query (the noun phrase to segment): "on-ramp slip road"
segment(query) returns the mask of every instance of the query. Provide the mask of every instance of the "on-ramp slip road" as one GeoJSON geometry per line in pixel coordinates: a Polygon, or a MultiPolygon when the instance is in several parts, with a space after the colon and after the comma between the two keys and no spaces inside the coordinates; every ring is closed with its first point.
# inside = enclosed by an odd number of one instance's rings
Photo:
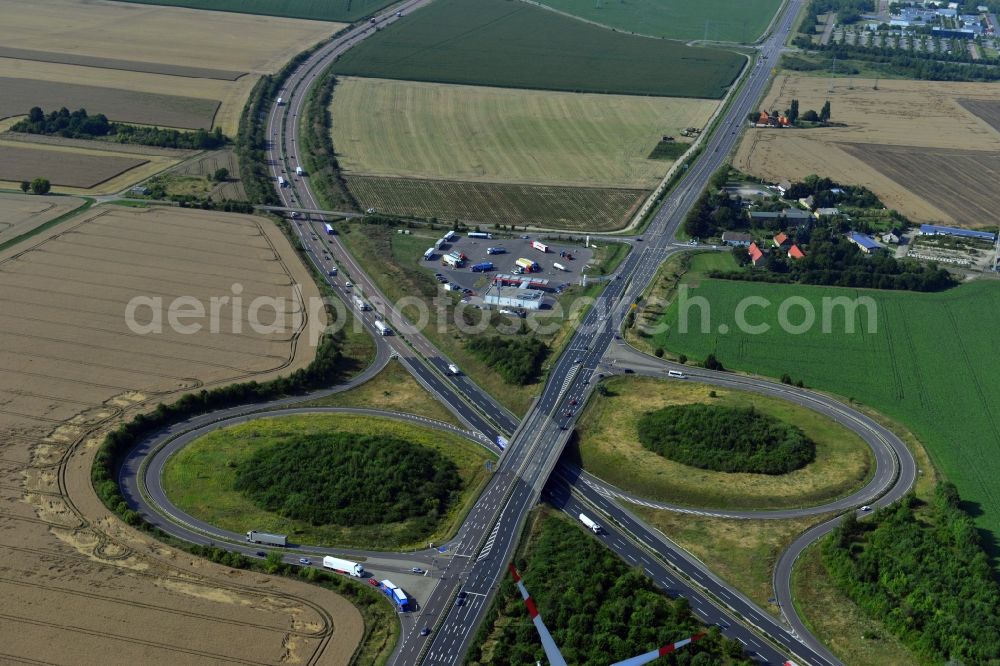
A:
{"type": "MultiPolygon", "coordinates": [[[[448,377],[446,358],[417,331],[411,329],[335,236],[325,236],[314,223],[293,224],[309,258],[326,276],[336,261],[341,271],[326,280],[347,304],[358,285],[376,310],[357,314],[367,330],[374,336],[381,365],[395,353],[420,383],[449,406],[463,422],[492,444],[500,434],[512,434],[496,471],[453,542],[451,565],[422,603],[418,621],[406,621],[392,664],[460,664],[503,575],[528,512],[545,493],[549,500],[573,514],[587,505],[611,517],[604,543],[627,562],[642,562],[646,573],[664,589],[687,597],[698,615],[742,643],[758,660],[781,664],[786,652],[805,664],[837,664],[837,660],[800,625],[782,585],[798,551],[833,527],[833,521],[804,534],[779,562],[774,580],[792,632],[705,569],[695,560],[594,487],[561,469],[553,475],[576,415],[563,416],[570,401],[585,402],[617,329],[664,259],[679,249],[674,236],[686,213],[737,142],[746,114],[755,107],[770,79],[770,64],[776,61],[802,0],[788,0],[759,49],[762,65],[749,67],[739,88],[730,96],[713,132],[705,137],[703,155],[688,169],[653,218],[641,244],[637,243],[550,371],[546,386],[521,423],[467,377],[448,377]],[[387,320],[404,335],[379,336],[374,329],[375,318],[387,320]],[[418,635],[423,625],[436,627],[429,639],[418,635]],[[460,587],[467,595],[463,604],[453,604],[460,587]]],[[[268,116],[269,160],[274,178],[284,176],[289,186],[277,188],[285,207],[321,210],[305,178],[294,175],[301,114],[309,87],[323,70],[352,45],[431,0],[404,2],[376,18],[376,27],[366,24],[355,26],[313,54],[295,70],[279,93],[288,103],[271,109],[268,116]]],[[[891,464],[888,458],[879,458],[879,481],[894,475],[895,481],[867,487],[882,494],[881,504],[893,501],[909,488],[904,457],[891,464]]],[[[700,371],[697,380],[719,383],[738,382],[744,390],[770,392],[775,382],[700,371]]],[[[208,422],[280,405],[276,403],[215,413],[169,429],[160,435],[165,439],[208,422]]],[[[133,463],[121,473],[123,485],[139,478],[140,468],[133,463]]],[[[127,497],[141,507],[143,498],[135,485],[127,497]]],[[[197,531],[182,538],[204,543],[204,533],[197,531]]],[[[842,405],[844,419],[865,418],[842,405]]],[[[661,374],[663,368],[650,366],[641,371],[661,374]]],[[[632,357],[637,369],[646,361],[632,357]]]]}

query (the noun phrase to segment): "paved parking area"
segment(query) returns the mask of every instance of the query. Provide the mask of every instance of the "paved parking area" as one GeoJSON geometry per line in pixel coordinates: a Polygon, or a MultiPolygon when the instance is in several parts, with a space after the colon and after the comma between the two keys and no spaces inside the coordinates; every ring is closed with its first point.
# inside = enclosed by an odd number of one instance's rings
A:
{"type": "Polygon", "coordinates": [[[424,266],[447,277],[449,281],[474,291],[479,296],[489,284],[492,275],[499,273],[514,273],[516,259],[523,257],[535,261],[542,270],[531,276],[549,280],[551,288],[556,289],[559,285],[577,283],[580,278],[580,272],[592,258],[594,252],[581,246],[544,241],[549,247],[549,252],[543,253],[530,246],[534,238],[494,239],[470,238],[463,234],[456,234],[455,239],[441,248],[431,261],[420,261],[424,266]],[[469,258],[464,267],[456,269],[442,264],[440,257],[453,251],[461,252],[469,258]],[[492,272],[482,273],[472,272],[471,266],[486,261],[492,262],[495,268],[492,272]],[[491,255],[486,250],[491,247],[504,247],[506,253],[491,255]],[[574,258],[559,257],[561,251],[568,251],[574,258]],[[554,267],[556,262],[568,269],[562,272],[554,267]]]}

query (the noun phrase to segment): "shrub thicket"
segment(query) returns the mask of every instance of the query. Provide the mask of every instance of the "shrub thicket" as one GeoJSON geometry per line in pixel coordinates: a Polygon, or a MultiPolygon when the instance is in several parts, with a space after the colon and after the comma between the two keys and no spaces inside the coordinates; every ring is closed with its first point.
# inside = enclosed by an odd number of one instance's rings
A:
{"type": "Polygon", "coordinates": [[[726,472],[742,472],[772,474],[784,474],[812,462],[815,456],[815,444],[796,427],[751,408],[737,408],[714,405],[692,404],[669,406],[643,416],[638,423],[638,438],[645,448],[674,461],[700,468],[726,472]]]}
{"type": "Polygon", "coordinates": [[[154,127],[137,126],[109,121],[104,114],[89,115],[85,108],[71,112],[65,107],[47,114],[39,107],[32,107],[27,117],[13,126],[11,131],[83,139],[96,139],[103,138],[120,143],[147,145],[170,148],[199,150],[219,148],[225,145],[227,140],[218,126],[212,132],[202,129],[190,132],[154,127]]]}
{"type": "Polygon", "coordinates": [[[539,376],[541,368],[549,349],[541,340],[528,337],[514,337],[485,336],[470,339],[466,347],[497,372],[508,384],[525,385],[535,381],[539,376]]]}
{"type": "Polygon", "coordinates": [[[851,512],[823,544],[823,560],[836,585],[873,618],[877,618],[909,647],[932,663],[1000,664],[1000,592],[973,520],[963,510],[954,484],[946,483],[938,487],[931,505],[924,507],[914,498],[878,512],[869,521],[859,522],[851,512]]]}
{"type": "MultiPolygon", "coordinates": [[[[531,540],[527,558],[517,561],[526,585],[568,663],[586,665],[605,665],[692,635],[703,630],[684,599],[670,600],[638,570],[633,570],[578,527],[561,519],[546,517],[536,538],[531,540]]],[[[538,637],[512,579],[507,575],[471,649],[468,663],[496,666],[532,664],[546,661],[538,637]]],[[[723,638],[714,627],[709,635],[675,655],[673,663],[693,666],[747,664],[740,644],[723,638]]]]}
{"type": "Polygon", "coordinates": [[[434,523],[445,513],[461,489],[462,483],[454,463],[436,451],[395,437],[342,433],[303,435],[290,442],[280,442],[259,451],[237,466],[235,489],[244,493],[260,507],[286,517],[319,525],[353,526],[392,523],[413,519],[434,523]]]}

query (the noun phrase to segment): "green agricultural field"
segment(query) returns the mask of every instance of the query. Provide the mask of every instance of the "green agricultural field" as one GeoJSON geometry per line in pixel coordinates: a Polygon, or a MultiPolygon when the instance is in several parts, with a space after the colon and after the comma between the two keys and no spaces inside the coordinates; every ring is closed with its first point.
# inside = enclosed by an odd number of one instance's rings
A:
{"type": "Polygon", "coordinates": [[[288,534],[294,542],[313,545],[333,545],[396,550],[413,548],[431,541],[443,541],[455,531],[488,478],[485,462],[496,457],[481,447],[458,435],[384,418],[346,414],[315,414],[263,419],[215,431],[191,443],[168,461],[163,477],[164,490],[177,506],[194,516],[228,530],[242,532],[251,529],[288,534]],[[451,460],[457,467],[462,483],[461,496],[441,518],[432,533],[414,534],[413,521],[376,525],[341,526],[332,524],[316,526],[304,520],[291,519],[260,507],[246,495],[234,489],[239,466],[261,450],[306,436],[327,434],[332,432],[394,437],[431,449],[451,460]]]}
{"type": "Polygon", "coordinates": [[[686,127],[704,127],[718,103],[713,100],[586,94],[532,90],[522,90],[350,77],[337,81],[331,107],[333,142],[341,167],[348,174],[486,182],[621,188],[652,188],[663,178],[671,161],[647,159],[664,135],[678,135],[686,127]]]}
{"type": "Polygon", "coordinates": [[[958,488],[980,527],[992,532],[991,548],[995,554],[1000,533],[1000,394],[1000,356],[996,352],[995,334],[1000,328],[1000,284],[979,281],[941,293],[928,294],[753,283],[703,279],[688,295],[704,297],[709,305],[708,329],[703,333],[697,307],[688,309],[688,333],[680,332],[680,298],[668,309],[664,320],[671,328],[654,336],[654,344],[699,360],[713,352],[726,367],[776,377],[786,373],[810,386],[859,401],[905,424],[927,447],[935,464],[958,488]],[[855,333],[845,333],[844,311],[836,309],[832,317],[823,317],[823,298],[868,297],[876,314],[874,332],[867,325],[867,310],[862,306],[854,315],[855,333]],[[755,335],[719,332],[722,326],[737,332],[735,313],[740,300],[751,296],[762,297],[772,304],[767,308],[751,306],[745,316],[750,324],[769,324],[770,330],[755,335]],[[804,333],[785,333],[778,325],[779,304],[790,298],[800,299],[787,315],[793,325],[803,321],[804,303],[816,312],[816,324],[804,333]],[[822,333],[823,318],[829,320],[831,333],[822,333]]]}
{"type": "Polygon", "coordinates": [[[617,29],[646,35],[685,40],[705,39],[730,42],[752,42],[762,35],[780,5],[782,0],[703,0],[696,2],[689,0],[601,0],[592,3],[587,0],[540,0],[542,4],[562,12],[617,29]]]}
{"type": "Polygon", "coordinates": [[[419,217],[436,217],[446,220],[458,219],[471,224],[535,225],[545,228],[576,231],[613,231],[624,227],[646,197],[647,190],[524,185],[520,184],[490,183],[348,175],[345,179],[351,192],[363,210],[372,207],[381,212],[395,215],[419,217]]]}
{"type": "Polygon", "coordinates": [[[123,0],[131,3],[171,6],[283,17],[341,22],[352,22],[376,12],[392,3],[394,0],[123,0]]]}
{"type": "Polygon", "coordinates": [[[689,47],[677,42],[634,37],[582,22],[529,4],[500,0],[437,0],[348,51],[332,67],[338,74],[382,78],[523,88],[681,97],[721,98],[747,60],[743,56],[717,49],[689,47]]]}

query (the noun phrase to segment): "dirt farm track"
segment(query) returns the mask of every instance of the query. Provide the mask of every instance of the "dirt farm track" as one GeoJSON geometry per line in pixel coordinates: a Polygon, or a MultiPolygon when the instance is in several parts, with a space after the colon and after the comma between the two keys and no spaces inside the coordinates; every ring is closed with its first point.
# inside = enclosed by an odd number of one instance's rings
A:
{"type": "MultiPolygon", "coordinates": [[[[219,333],[136,335],[125,325],[125,304],[135,296],[162,297],[165,303],[185,294],[200,299],[230,295],[238,283],[247,302],[257,295],[284,297],[297,304],[318,293],[303,266],[274,225],[259,218],[180,210],[97,207],[0,253],[0,588],[1,663],[92,664],[177,664],[262,663],[347,664],[364,631],[360,614],[343,598],[321,589],[255,573],[230,570],[166,547],[111,518],[90,487],[90,464],[102,431],[131,414],[187,391],[253,377],[263,379],[306,365],[314,353],[298,330],[262,335],[247,329],[233,334],[231,317],[223,316],[219,333]]],[[[3,208],[5,223],[46,212],[18,203],[3,208]]]]}
{"type": "Polygon", "coordinates": [[[793,99],[799,100],[801,110],[820,108],[826,99],[831,102],[832,120],[844,126],[813,129],[748,129],[734,159],[735,167],[770,181],[800,178],[813,173],[847,184],[861,184],[873,190],[886,204],[917,222],[942,222],[974,227],[1000,225],[1000,191],[995,187],[1000,167],[1000,84],[886,80],[877,82],[863,79],[836,79],[832,86],[829,78],[778,75],[763,103],[763,108],[785,110],[793,99]]]}

